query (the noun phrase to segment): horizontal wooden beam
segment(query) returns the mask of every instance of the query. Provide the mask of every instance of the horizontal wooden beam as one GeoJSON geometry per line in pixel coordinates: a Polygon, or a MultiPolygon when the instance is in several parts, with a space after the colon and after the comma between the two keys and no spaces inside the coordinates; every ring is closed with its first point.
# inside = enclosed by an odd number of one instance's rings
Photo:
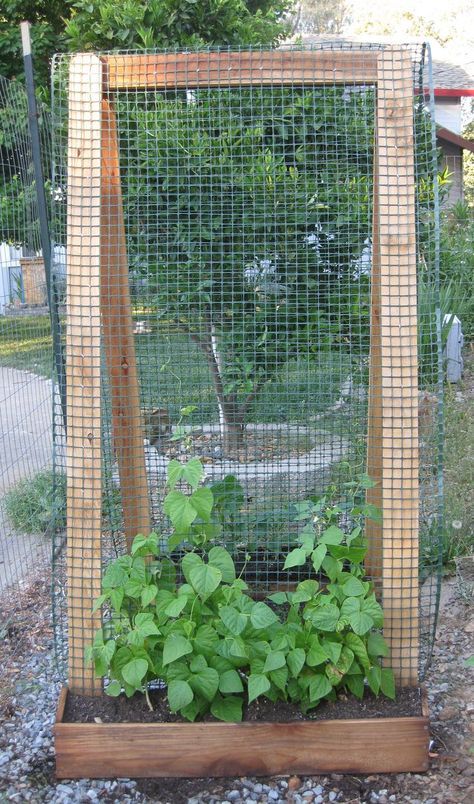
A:
{"type": "Polygon", "coordinates": [[[252,85],[292,85],[371,84],[377,81],[377,53],[373,51],[278,51],[193,53],[134,55],[110,54],[102,57],[104,64],[104,91],[132,89],[176,89],[206,87],[226,87],[252,85]]]}
{"type": "Polygon", "coordinates": [[[423,715],[410,717],[315,721],[224,723],[76,723],[62,722],[67,692],[61,694],[55,728],[56,772],[58,778],[164,777],[268,775],[297,773],[306,774],[320,774],[333,772],[356,773],[420,772],[428,769],[429,720],[423,715]]]}

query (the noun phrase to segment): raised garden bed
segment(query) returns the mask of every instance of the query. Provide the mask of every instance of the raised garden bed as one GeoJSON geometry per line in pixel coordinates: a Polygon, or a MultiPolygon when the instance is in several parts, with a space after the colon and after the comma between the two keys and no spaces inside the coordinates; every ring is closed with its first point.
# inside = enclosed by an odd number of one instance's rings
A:
{"type": "Polygon", "coordinates": [[[401,690],[395,702],[368,699],[358,703],[350,701],[347,712],[341,702],[320,708],[311,720],[283,711],[282,717],[296,717],[300,719],[275,720],[276,711],[260,711],[262,720],[250,720],[240,723],[204,722],[198,723],[174,722],[137,722],[121,719],[131,717],[130,708],[119,714],[115,700],[72,696],[65,687],[60,696],[55,727],[56,771],[58,778],[167,777],[189,777],[288,774],[418,772],[428,769],[429,726],[426,706],[422,693],[412,690],[401,690]],[[118,718],[114,722],[108,721],[109,713],[118,718]],[[89,722],[69,721],[72,716],[89,722]]]}

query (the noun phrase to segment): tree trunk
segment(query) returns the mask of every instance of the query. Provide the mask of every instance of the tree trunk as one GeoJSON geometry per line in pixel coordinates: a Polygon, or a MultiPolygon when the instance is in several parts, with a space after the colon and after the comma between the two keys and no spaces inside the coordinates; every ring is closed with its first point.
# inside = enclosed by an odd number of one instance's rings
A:
{"type": "Polygon", "coordinates": [[[231,456],[237,451],[242,449],[244,445],[244,436],[245,428],[242,414],[238,411],[237,406],[234,402],[229,403],[229,401],[225,399],[222,411],[223,415],[223,419],[221,422],[221,433],[222,437],[224,454],[231,456]]]}

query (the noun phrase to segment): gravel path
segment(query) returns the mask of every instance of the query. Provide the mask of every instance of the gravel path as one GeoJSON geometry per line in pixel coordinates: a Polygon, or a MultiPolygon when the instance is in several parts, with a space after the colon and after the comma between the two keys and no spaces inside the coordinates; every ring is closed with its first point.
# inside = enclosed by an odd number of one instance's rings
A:
{"type": "Polygon", "coordinates": [[[55,781],[52,729],[60,681],[54,668],[52,634],[49,618],[49,580],[39,579],[30,588],[30,604],[25,593],[22,614],[14,631],[6,634],[0,661],[0,671],[3,684],[0,694],[0,802],[53,802],[59,804],[150,802],[156,804],[241,804],[245,802],[312,804],[339,802],[346,804],[386,804],[390,802],[409,802],[413,804],[460,804],[474,801],[473,670],[463,665],[472,651],[472,591],[455,579],[446,581],[443,588],[442,609],[433,663],[427,681],[433,735],[432,768],[427,774],[376,775],[367,777],[333,775],[321,777],[155,780],[105,780],[55,781]]]}

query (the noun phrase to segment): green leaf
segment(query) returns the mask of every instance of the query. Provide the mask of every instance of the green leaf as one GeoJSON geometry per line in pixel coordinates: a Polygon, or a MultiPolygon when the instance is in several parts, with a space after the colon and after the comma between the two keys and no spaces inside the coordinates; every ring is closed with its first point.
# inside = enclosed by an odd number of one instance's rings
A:
{"type": "Polygon", "coordinates": [[[181,479],[183,475],[183,471],[184,467],[178,460],[173,459],[168,463],[167,474],[167,484],[170,489],[174,489],[176,485],[181,479]]]}
{"type": "Polygon", "coordinates": [[[237,693],[242,692],[244,688],[242,682],[241,678],[236,670],[231,669],[221,673],[219,680],[219,691],[222,693],[237,693]]]}
{"type": "Polygon", "coordinates": [[[264,674],[250,674],[248,678],[248,702],[250,703],[258,697],[268,691],[271,685],[269,680],[264,674]]]}
{"type": "Polygon", "coordinates": [[[248,659],[248,652],[246,644],[241,637],[235,637],[228,640],[229,655],[234,657],[238,659],[248,659]]]}
{"type": "Polygon", "coordinates": [[[326,653],[322,647],[317,636],[313,635],[310,642],[310,647],[307,653],[306,660],[306,664],[310,667],[316,666],[326,662],[328,657],[326,653]]]}
{"type": "Polygon", "coordinates": [[[322,644],[323,649],[330,660],[335,664],[337,664],[341,655],[342,647],[342,643],[332,641],[328,639],[323,639],[322,644]]]}
{"type": "Polygon", "coordinates": [[[331,545],[339,545],[343,541],[344,537],[344,533],[338,526],[332,525],[324,530],[319,538],[320,544],[331,545]]]}
{"type": "Polygon", "coordinates": [[[173,662],[185,655],[191,653],[193,649],[191,643],[183,635],[176,633],[170,633],[165,640],[163,648],[163,664],[164,666],[173,662]]]}
{"type": "Polygon", "coordinates": [[[165,609],[164,613],[169,617],[175,618],[179,616],[185,607],[187,603],[187,597],[183,595],[171,601],[165,609]]]}
{"type": "Polygon", "coordinates": [[[196,511],[198,516],[205,522],[209,522],[211,513],[213,506],[213,496],[211,490],[206,487],[202,487],[193,492],[193,493],[189,498],[190,503],[196,511]]]}
{"type": "Polygon", "coordinates": [[[202,559],[197,553],[193,552],[188,552],[183,558],[181,562],[181,568],[185,577],[186,581],[190,584],[190,572],[194,567],[203,565],[202,559]]]}
{"type": "Polygon", "coordinates": [[[323,569],[331,581],[335,581],[342,570],[342,562],[333,558],[333,557],[327,554],[323,561],[322,566],[323,569]]]}
{"type": "Polygon", "coordinates": [[[128,572],[120,565],[118,561],[115,561],[108,565],[102,581],[102,587],[104,591],[117,587],[123,587],[129,576],[128,572]]]}
{"type": "Polygon", "coordinates": [[[309,699],[312,702],[319,700],[328,694],[332,691],[332,686],[325,674],[317,674],[311,677],[308,688],[309,699]]]}
{"type": "Polygon", "coordinates": [[[203,655],[208,659],[215,654],[216,647],[219,641],[219,637],[215,629],[206,624],[199,627],[193,641],[194,647],[194,651],[203,655]]]}
{"type": "Polygon", "coordinates": [[[143,589],[141,597],[141,602],[143,607],[146,607],[152,603],[155,599],[158,593],[158,589],[156,585],[152,584],[143,589]]]}
{"type": "Polygon", "coordinates": [[[186,681],[180,680],[172,680],[169,684],[167,694],[169,707],[172,712],[175,712],[185,707],[190,704],[194,697],[193,691],[190,685],[186,681]]]}
{"type": "MultiPolygon", "coordinates": [[[[103,594],[96,598],[94,602],[93,609],[92,608],[93,613],[100,609],[104,603],[109,597],[108,593],[104,594],[103,594]]],[[[122,591],[122,595],[123,597],[123,593],[122,591]]]]}
{"type": "Polygon", "coordinates": [[[378,665],[373,665],[369,670],[367,674],[367,680],[370,688],[375,695],[378,695],[380,690],[381,684],[381,669],[378,665]]]}
{"type": "Polygon", "coordinates": [[[242,708],[243,702],[240,697],[230,696],[223,698],[218,695],[211,705],[211,712],[213,716],[220,720],[227,722],[238,722],[242,720],[242,708]]]}
{"type": "Polygon", "coordinates": [[[363,640],[357,635],[355,633],[349,632],[344,637],[345,644],[350,648],[359,661],[365,672],[369,671],[370,663],[366,647],[363,640]]]}
{"type": "Polygon", "coordinates": [[[210,565],[215,567],[220,570],[222,577],[222,582],[226,584],[231,584],[235,579],[236,575],[234,562],[229,552],[224,548],[220,546],[216,546],[211,548],[208,555],[208,561],[210,565]]]}
{"type": "Polygon", "coordinates": [[[356,612],[350,616],[349,621],[351,626],[356,634],[362,636],[369,632],[374,625],[373,619],[367,614],[361,611],[362,612],[356,612]]]}
{"type": "Polygon", "coordinates": [[[268,596],[268,599],[275,603],[275,604],[280,605],[286,603],[288,599],[287,594],[286,592],[277,592],[268,596]]]}
{"type": "Polygon", "coordinates": [[[264,673],[276,670],[286,665],[286,661],[284,652],[279,651],[273,651],[268,654],[266,658],[265,663],[263,670],[264,673]]]}
{"type": "Polygon", "coordinates": [[[198,673],[203,670],[207,668],[208,665],[204,656],[199,654],[193,657],[190,663],[190,669],[192,673],[198,673]]]}
{"type": "Polygon", "coordinates": [[[239,636],[245,628],[248,622],[249,618],[234,608],[229,606],[224,606],[219,609],[219,615],[226,628],[235,636],[239,636]]]}
{"type": "Polygon", "coordinates": [[[298,677],[305,663],[306,657],[305,651],[301,648],[295,648],[289,652],[286,660],[291,673],[294,678],[298,677]]]}
{"type": "Polygon", "coordinates": [[[191,458],[182,468],[182,478],[187,481],[190,486],[195,490],[202,479],[204,475],[204,470],[199,458],[191,458]]]}
{"type": "Polygon", "coordinates": [[[396,696],[395,683],[394,674],[392,668],[382,668],[381,672],[381,676],[380,687],[383,694],[390,699],[394,700],[396,696]]]}
{"type": "Polygon", "coordinates": [[[203,696],[209,702],[213,700],[218,689],[219,683],[219,675],[217,671],[210,667],[201,670],[197,673],[192,675],[189,681],[193,690],[203,696]]]}
{"type": "Polygon", "coordinates": [[[269,606],[262,602],[258,602],[253,605],[250,615],[250,619],[252,624],[255,629],[261,629],[269,627],[278,621],[278,617],[269,606]]]}
{"type": "Polygon", "coordinates": [[[285,666],[270,672],[270,679],[272,683],[286,695],[288,678],[288,669],[285,664],[285,666]]]}
{"type": "Polygon", "coordinates": [[[110,601],[113,608],[115,612],[119,613],[121,609],[124,598],[125,592],[124,594],[124,589],[119,588],[111,590],[110,595],[110,601]]]}
{"type": "Polygon", "coordinates": [[[349,690],[359,699],[363,699],[365,688],[364,681],[364,677],[358,674],[356,675],[350,675],[345,678],[344,682],[349,690]]]}
{"type": "Polygon", "coordinates": [[[163,507],[165,512],[170,519],[175,529],[180,533],[186,533],[198,515],[197,511],[192,504],[189,497],[179,491],[173,490],[166,495],[163,507]]]}
{"type": "Polygon", "coordinates": [[[327,548],[325,544],[321,544],[313,550],[311,555],[311,559],[315,572],[318,572],[327,554],[327,548]]]}
{"type": "Polygon", "coordinates": [[[312,624],[317,628],[323,631],[329,632],[335,630],[340,614],[338,607],[333,604],[327,604],[329,605],[321,606],[316,609],[312,609],[309,616],[312,624]]]}
{"type": "Polygon", "coordinates": [[[287,556],[284,565],[283,569],[289,569],[296,566],[301,566],[305,564],[307,559],[306,551],[302,548],[294,548],[287,556]]]}
{"type": "Polygon", "coordinates": [[[369,596],[361,602],[361,610],[366,614],[370,616],[373,620],[375,627],[380,628],[383,626],[383,611],[379,603],[377,602],[374,593],[369,596]]]}
{"type": "Polygon", "coordinates": [[[213,566],[202,564],[192,567],[189,573],[189,579],[191,584],[200,597],[204,602],[217,588],[222,580],[222,574],[220,570],[213,566]]]}
{"type": "Polygon", "coordinates": [[[142,682],[148,670],[148,664],[146,660],[138,658],[134,658],[122,667],[122,675],[125,681],[131,686],[138,689],[142,686],[142,682]]]}
{"type": "Polygon", "coordinates": [[[342,584],[342,589],[344,593],[347,597],[357,597],[365,594],[365,589],[363,583],[355,577],[351,576],[342,584]]]}
{"type": "Polygon", "coordinates": [[[381,634],[375,632],[370,634],[368,638],[367,649],[370,656],[378,657],[379,656],[387,657],[389,654],[389,648],[385,640],[381,634]]]}
{"type": "Polygon", "coordinates": [[[109,696],[113,697],[117,697],[121,694],[122,690],[122,685],[116,680],[112,680],[105,688],[105,693],[109,696]]]}

